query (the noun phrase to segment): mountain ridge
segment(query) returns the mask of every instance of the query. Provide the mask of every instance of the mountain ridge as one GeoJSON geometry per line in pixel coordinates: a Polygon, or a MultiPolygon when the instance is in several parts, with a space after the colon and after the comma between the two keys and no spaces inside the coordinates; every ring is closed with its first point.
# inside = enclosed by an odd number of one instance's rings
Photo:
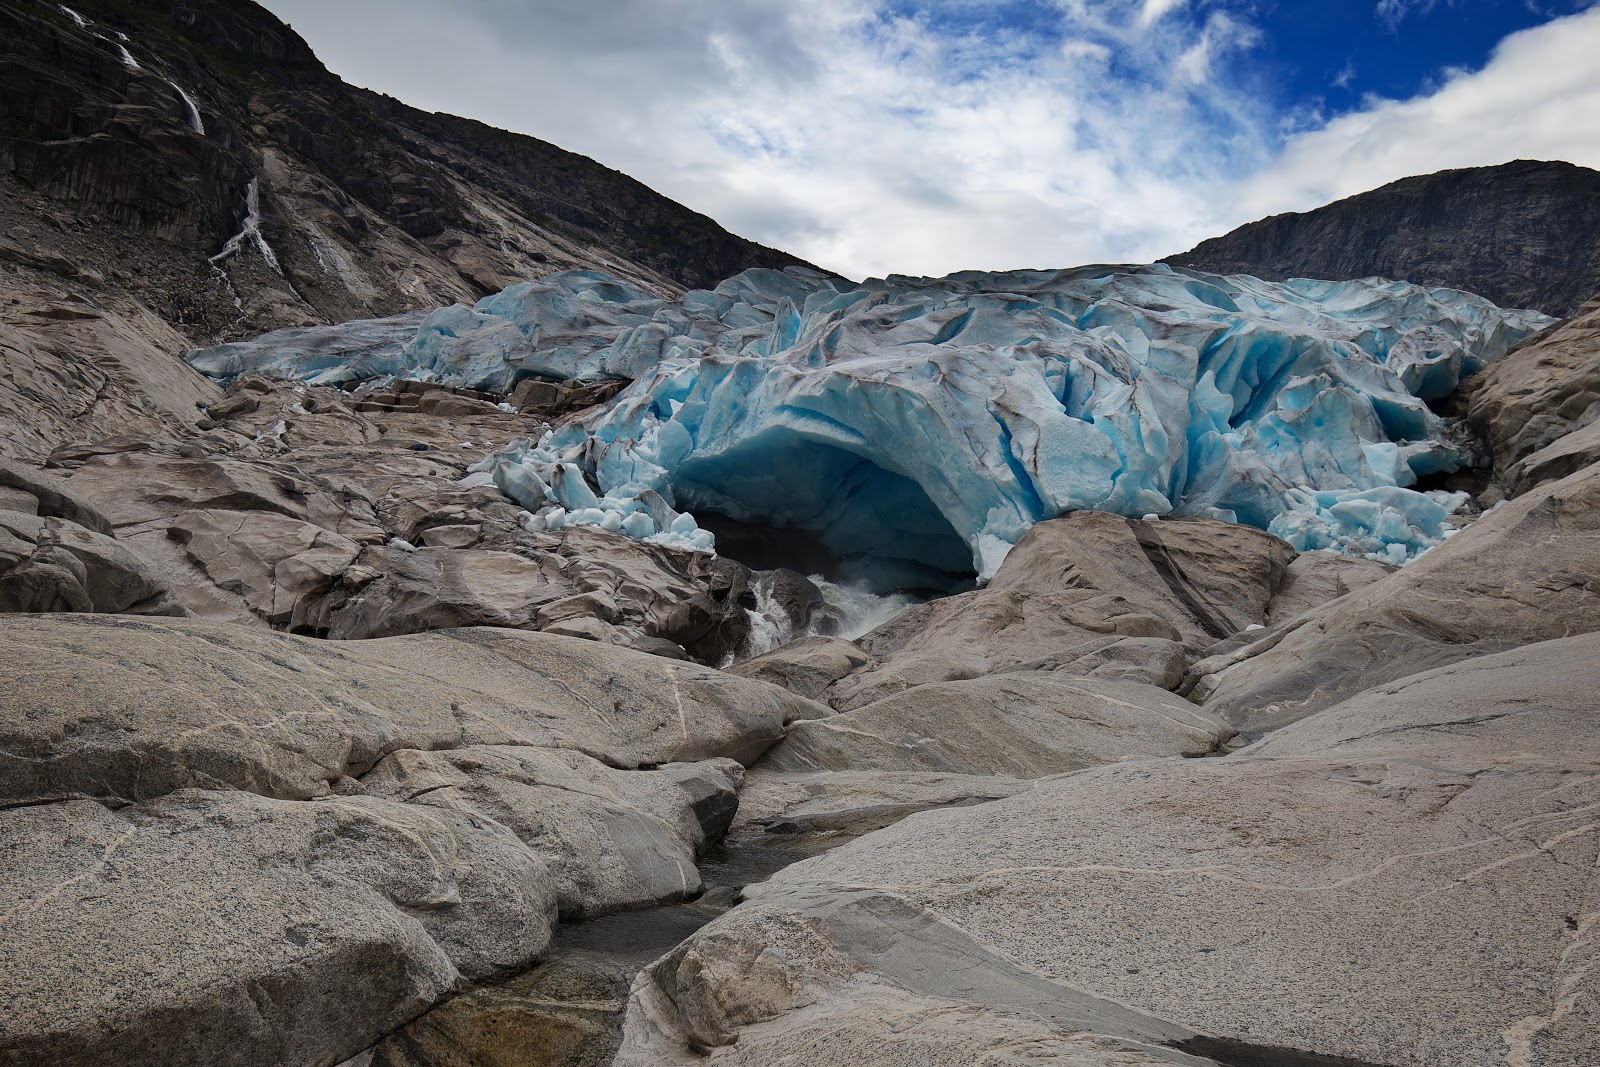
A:
{"type": "Polygon", "coordinates": [[[1249,274],[1268,280],[1307,277],[1341,280],[1378,276],[1479,293],[1504,307],[1532,308],[1561,318],[1570,315],[1600,287],[1600,172],[1562,161],[1515,160],[1498,166],[1453,169],[1413,176],[1304,212],[1283,213],[1249,223],[1164,260],[1175,265],[1224,274],[1249,274]]]}
{"type": "Polygon", "coordinates": [[[52,272],[80,283],[107,276],[142,299],[194,342],[240,337],[272,329],[469,302],[512,283],[564,269],[602,269],[665,295],[711,284],[751,266],[805,265],[800,259],[730,234],[709,218],[662,196],[627,175],[543,141],[454,116],[425,112],[338,79],[290,27],[248,0],[199,5],[183,0],[83,0],[75,7],[3,0],[0,14],[0,219],[14,263],[41,259],[41,246],[63,258],[52,272]],[[223,251],[255,218],[256,228],[231,254],[223,251]],[[248,214],[252,180],[260,213],[248,214]]]}

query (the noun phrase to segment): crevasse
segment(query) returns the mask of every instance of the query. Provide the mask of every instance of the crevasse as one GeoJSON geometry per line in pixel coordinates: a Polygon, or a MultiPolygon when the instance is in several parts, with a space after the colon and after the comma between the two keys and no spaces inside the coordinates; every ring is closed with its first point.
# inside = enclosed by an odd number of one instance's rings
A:
{"type": "Polygon", "coordinates": [[[440,312],[373,345],[370,324],[336,327],[316,345],[265,338],[192,355],[195,366],[222,379],[250,371],[328,383],[388,373],[502,391],[526,374],[636,379],[612,403],[583,421],[502,448],[480,467],[526,508],[531,528],[593,523],[637,538],[708,550],[714,545],[695,513],[811,531],[855,574],[881,587],[938,587],[965,573],[987,578],[1029,526],[1070,510],[1092,508],[1136,516],[1213,516],[1270,529],[1301,549],[1332,548],[1402,563],[1442,540],[1455,498],[1410,490],[1420,477],[1462,467],[1471,446],[1426,404],[1551,320],[1534,312],[1503,310],[1472,294],[1380,280],[1267,282],[1156,266],[1107,266],[849,282],[798,269],[748,271],[716,287],[666,301],[595,272],[567,272],[440,312]],[[339,329],[367,341],[338,361],[339,329]]]}

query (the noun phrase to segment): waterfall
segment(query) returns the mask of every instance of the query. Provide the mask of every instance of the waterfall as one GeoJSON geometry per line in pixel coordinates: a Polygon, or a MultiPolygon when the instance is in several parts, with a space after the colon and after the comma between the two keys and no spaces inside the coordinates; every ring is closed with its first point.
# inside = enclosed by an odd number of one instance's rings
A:
{"type": "Polygon", "coordinates": [[[246,215],[240,231],[228,240],[220,251],[209,258],[209,262],[216,264],[240,253],[246,240],[251,241],[274,272],[282,274],[282,270],[276,255],[266,241],[260,229],[261,220],[258,179],[252,177],[246,189],[246,215]]]}
{"type": "Polygon", "coordinates": [[[205,129],[203,121],[197,105],[193,98],[180,86],[174,81],[167,79],[168,83],[178,95],[185,107],[189,126],[197,134],[204,135],[205,129]]]}
{"type": "Polygon", "coordinates": [[[901,592],[878,594],[864,583],[837,584],[813,574],[809,579],[822,593],[825,604],[832,609],[838,620],[835,636],[849,640],[859,638],[891,620],[912,606],[926,602],[927,598],[901,592]]]}
{"type": "Polygon", "coordinates": [[[814,574],[809,579],[822,593],[824,605],[814,613],[811,623],[804,632],[795,633],[790,619],[776,599],[774,572],[756,572],[757,580],[752,587],[757,605],[745,611],[750,630],[743,646],[719,666],[724,668],[769,652],[797,638],[823,632],[848,640],[854,640],[891,620],[910,607],[925,602],[926,598],[902,592],[878,594],[864,583],[835,583],[814,574]]]}

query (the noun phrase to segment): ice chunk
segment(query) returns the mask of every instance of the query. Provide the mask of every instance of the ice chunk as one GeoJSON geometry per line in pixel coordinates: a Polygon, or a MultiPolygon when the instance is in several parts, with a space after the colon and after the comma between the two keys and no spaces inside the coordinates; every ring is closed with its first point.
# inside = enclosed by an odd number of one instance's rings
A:
{"type": "Polygon", "coordinates": [[[191,352],[184,358],[199,372],[226,384],[245,374],[257,374],[273,378],[299,380],[321,385],[337,385],[371,378],[401,375],[405,368],[400,357],[426,313],[416,312],[381,319],[356,321],[332,326],[296,327],[274,331],[247,341],[229,343],[191,352]]]}

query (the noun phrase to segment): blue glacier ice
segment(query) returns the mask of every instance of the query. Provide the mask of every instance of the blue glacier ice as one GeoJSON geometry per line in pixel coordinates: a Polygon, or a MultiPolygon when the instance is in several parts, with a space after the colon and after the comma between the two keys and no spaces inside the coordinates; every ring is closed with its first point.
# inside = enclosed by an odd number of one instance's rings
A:
{"type": "Polygon", "coordinates": [[[199,356],[195,364],[222,378],[249,370],[320,382],[390,373],[500,391],[527,375],[635,379],[612,403],[582,421],[507,445],[479,467],[528,510],[532,529],[593,523],[637,538],[709,551],[714,543],[695,513],[811,531],[851,569],[882,586],[939,586],[964,573],[988,577],[1029,526],[1070,510],[1092,508],[1134,516],[1212,516],[1269,529],[1300,549],[1333,549],[1403,563],[1442,540],[1456,500],[1407,488],[1429,475],[1456,470],[1473,458],[1471,442],[1426,404],[1551,320],[1535,312],[1501,309],[1472,294],[1381,280],[1269,282],[1155,265],[958,274],[940,279],[893,277],[858,284],[799,269],[746,271],[716,287],[665,300],[594,272],[567,272],[427,316],[406,342],[342,367],[269,346],[242,360],[199,356]]]}

